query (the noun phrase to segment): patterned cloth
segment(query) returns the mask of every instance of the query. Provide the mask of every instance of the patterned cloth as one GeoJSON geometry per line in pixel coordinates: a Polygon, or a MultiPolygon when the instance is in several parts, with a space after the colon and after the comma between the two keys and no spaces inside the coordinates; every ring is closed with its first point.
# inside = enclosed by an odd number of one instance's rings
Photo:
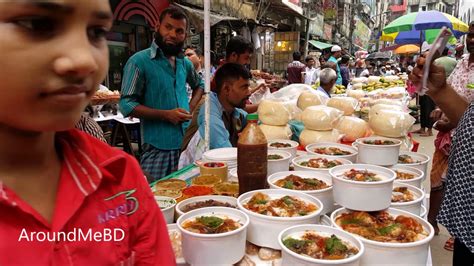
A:
{"type": "Polygon", "coordinates": [[[447,176],[446,190],[440,213],[438,217],[439,222],[445,226],[452,236],[459,240],[469,248],[471,252],[474,252],[474,231],[473,218],[474,210],[473,206],[474,180],[474,134],[474,103],[471,103],[468,109],[461,120],[457,128],[453,139],[447,176]]]}
{"type": "Polygon", "coordinates": [[[474,89],[468,89],[467,86],[469,84],[474,84],[474,64],[469,65],[469,59],[470,55],[466,54],[458,63],[456,67],[449,77],[447,81],[453,88],[458,94],[466,98],[471,103],[474,99],[474,89]]]}
{"type": "Polygon", "coordinates": [[[143,144],[143,152],[141,158],[140,163],[142,170],[151,176],[156,180],[158,180],[168,175],[177,170],[180,151],[179,149],[175,150],[161,150],[154,147],[148,144],[143,144]]]}

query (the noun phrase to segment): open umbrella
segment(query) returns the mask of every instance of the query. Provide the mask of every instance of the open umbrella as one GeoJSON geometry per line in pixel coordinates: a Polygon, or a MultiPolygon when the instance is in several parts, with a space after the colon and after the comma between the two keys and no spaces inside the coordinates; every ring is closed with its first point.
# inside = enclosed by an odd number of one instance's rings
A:
{"type": "MultiPolygon", "coordinates": [[[[392,33],[388,34],[383,32],[380,38],[381,41],[385,41],[392,42],[396,44],[419,44],[425,41],[429,43],[429,44],[433,43],[437,36],[439,35],[440,29],[430,29],[421,31],[419,30],[413,29],[410,31],[404,31],[392,33]]],[[[453,36],[449,42],[454,45],[460,37],[466,33],[464,32],[452,30],[453,36]]]]}
{"type": "MultiPolygon", "coordinates": [[[[401,34],[401,32],[410,32],[414,30],[419,31],[418,43],[420,44],[432,38],[426,38],[427,31],[431,36],[435,33],[428,30],[439,29],[445,27],[449,28],[454,34],[467,33],[470,27],[465,23],[451,15],[437,11],[423,11],[421,12],[416,12],[407,14],[396,19],[383,29],[383,33],[388,34],[396,33],[401,34]]],[[[411,44],[416,42],[407,42],[411,44]]],[[[413,38],[417,38],[414,35],[413,38]]]]}
{"type": "Polygon", "coordinates": [[[382,52],[376,52],[372,53],[366,57],[366,60],[389,60],[391,56],[390,53],[382,52]]]}
{"type": "Polygon", "coordinates": [[[420,49],[419,46],[411,44],[407,44],[409,45],[404,45],[400,46],[394,50],[394,53],[397,54],[414,54],[418,52],[419,52],[420,49]]]}
{"type": "Polygon", "coordinates": [[[437,11],[424,11],[420,12],[416,12],[407,14],[396,19],[384,28],[383,32],[387,34],[398,32],[410,31],[414,29],[417,30],[440,29],[444,26],[452,30],[466,33],[469,29],[468,25],[455,17],[448,14],[437,11]]]}

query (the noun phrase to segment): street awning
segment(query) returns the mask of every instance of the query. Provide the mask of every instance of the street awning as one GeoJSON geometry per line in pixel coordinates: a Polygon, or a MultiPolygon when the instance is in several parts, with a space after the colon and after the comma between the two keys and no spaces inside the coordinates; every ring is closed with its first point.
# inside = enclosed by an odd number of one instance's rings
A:
{"type": "Polygon", "coordinates": [[[327,49],[332,47],[333,46],[335,45],[331,44],[330,44],[314,40],[309,40],[308,42],[315,47],[321,50],[327,49]]]}
{"type": "MultiPolygon", "coordinates": [[[[204,12],[203,10],[190,7],[174,3],[173,5],[177,6],[183,9],[192,23],[193,23],[194,28],[195,26],[197,32],[201,32],[205,29],[203,28],[204,22],[204,12]]],[[[214,13],[210,12],[210,25],[211,27],[216,24],[222,21],[237,21],[241,20],[241,19],[234,17],[227,16],[214,13]]]]}

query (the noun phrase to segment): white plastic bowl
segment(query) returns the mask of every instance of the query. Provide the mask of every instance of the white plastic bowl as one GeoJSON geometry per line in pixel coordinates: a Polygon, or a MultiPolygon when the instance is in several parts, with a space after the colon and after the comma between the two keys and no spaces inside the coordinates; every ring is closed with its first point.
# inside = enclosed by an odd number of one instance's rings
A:
{"type": "Polygon", "coordinates": [[[416,176],[412,179],[407,180],[397,179],[397,177],[395,181],[401,183],[411,185],[421,189],[423,178],[424,180],[424,175],[423,171],[419,170],[419,169],[403,165],[393,165],[395,166],[387,167],[390,169],[396,171],[396,170],[400,172],[407,173],[415,175],[416,176]]]}
{"type": "MultiPolygon", "coordinates": [[[[168,233],[170,233],[174,231],[181,235],[181,232],[178,227],[176,223],[171,223],[173,224],[167,224],[168,233]]],[[[184,266],[188,265],[185,261],[183,257],[182,256],[180,257],[175,257],[177,266],[184,266]]],[[[182,242],[181,242],[179,244],[182,248],[182,242]]]]}
{"type": "Polygon", "coordinates": [[[176,200],[173,198],[165,196],[154,196],[155,200],[160,208],[167,224],[169,224],[173,223],[174,219],[174,209],[176,205],[176,200]]]}
{"type": "Polygon", "coordinates": [[[322,215],[320,216],[320,220],[319,224],[323,225],[332,226],[332,223],[330,217],[327,215],[322,215]]]}
{"type": "Polygon", "coordinates": [[[277,150],[286,151],[290,153],[291,155],[291,159],[295,158],[297,153],[297,149],[299,145],[299,143],[295,141],[282,139],[276,139],[268,142],[268,150],[277,150]],[[275,142],[286,143],[291,145],[291,147],[281,148],[271,147],[270,145],[273,143],[277,143],[275,142]]]}
{"type": "Polygon", "coordinates": [[[352,164],[352,162],[346,159],[331,159],[318,155],[306,155],[304,156],[300,156],[293,159],[292,162],[295,171],[314,171],[318,172],[327,173],[329,172],[329,168],[314,168],[300,165],[300,163],[312,159],[322,158],[330,160],[336,160],[342,163],[342,165],[348,165],[352,164]]]}
{"type": "Polygon", "coordinates": [[[334,202],[332,188],[332,181],[331,177],[328,173],[324,173],[305,171],[287,171],[283,172],[280,172],[273,174],[266,179],[271,189],[279,189],[293,191],[297,191],[305,193],[314,197],[318,199],[322,202],[323,206],[323,210],[321,214],[331,213],[334,209],[334,202]],[[290,175],[294,175],[299,176],[303,178],[316,178],[321,180],[328,184],[330,187],[319,190],[294,190],[280,187],[274,184],[277,180],[283,179],[290,175]]]}
{"type": "Polygon", "coordinates": [[[176,205],[176,209],[177,217],[179,217],[185,213],[182,209],[186,206],[193,203],[206,201],[207,200],[212,200],[210,199],[224,203],[228,203],[234,205],[237,209],[237,199],[234,197],[215,195],[207,195],[205,196],[198,196],[189,198],[180,202],[176,205]]]}
{"type": "Polygon", "coordinates": [[[400,147],[402,143],[401,140],[382,137],[367,137],[363,138],[357,139],[355,143],[358,148],[358,163],[372,164],[375,165],[386,166],[393,165],[397,164],[400,151],[400,147]],[[372,141],[375,140],[387,140],[395,142],[397,144],[389,145],[377,145],[365,144],[364,141],[372,141]]]}
{"type": "Polygon", "coordinates": [[[233,161],[237,159],[237,148],[231,147],[227,148],[223,148],[213,149],[208,151],[203,154],[203,159],[207,160],[220,161],[233,161]]]}
{"type": "Polygon", "coordinates": [[[354,265],[354,266],[358,265],[361,258],[364,253],[364,246],[361,240],[346,232],[340,229],[324,225],[295,225],[284,230],[279,234],[278,241],[282,251],[282,265],[354,265]],[[289,237],[298,237],[304,234],[307,231],[312,231],[323,236],[331,237],[331,235],[335,235],[343,241],[348,243],[357,248],[360,251],[355,255],[346,259],[336,260],[327,260],[311,258],[311,257],[298,254],[289,249],[283,244],[283,240],[289,237]]]}
{"type": "Polygon", "coordinates": [[[410,192],[415,195],[415,200],[413,201],[407,202],[393,203],[389,206],[393,208],[406,211],[416,215],[419,216],[421,215],[421,209],[422,203],[425,197],[425,193],[420,189],[414,186],[408,185],[404,183],[402,183],[394,182],[393,186],[394,188],[399,187],[407,187],[410,192]]]}
{"type": "Polygon", "coordinates": [[[306,224],[315,224],[319,221],[319,217],[323,209],[321,201],[312,196],[296,191],[277,189],[265,189],[252,191],[242,194],[238,199],[238,208],[248,215],[250,219],[247,235],[247,241],[248,241],[258,246],[267,247],[274,249],[280,249],[278,242],[278,236],[281,231],[293,225],[306,224]],[[246,209],[243,205],[247,203],[254,194],[259,192],[266,194],[273,199],[280,198],[286,196],[292,196],[311,204],[315,204],[318,209],[314,212],[308,215],[300,217],[274,217],[256,213],[246,209]]]}
{"type": "Polygon", "coordinates": [[[233,168],[229,170],[228,177],[228,181],[231,182],[238,182],[238,179],[237,168],[233,168]]]}
{"type": "Polygon", "coordinates": [[[426,210],[425,206],[422,205],[421,208],[421,212],[420,217],[425,220],[427,220],[427,208],[426,210]]]}
{"type": "Polygon", "coordinates": [[[408,155],[419,162],[418,163],[406,164],[398,164],[398,159],[397,161],[397,165],[407,166],[415,168],[420,170],[424,173],[423,182],[426,177],[427,177],[428,173],[427,172],[428,168],[428,164],[431,158],[427,155],[422,153],[414,152],[402,151],[401,150],[400,155],[408,155]]]}
{"type": "MultiPolygon", "coordinates": [[[[434,236],[434,229],[428,222],[417,216],[405,211],[389,208],[386,211],[393,216],[403,215],[415,218],[423,227],[428,233],[427,237],[418,241],[410,243],[386,243],[370,240],[354,234],[357,237],[361,240],[365,248],[365,252],[361,259],[360,265],[413,265],[426,266],[427,262],[430,242],[434,236]]],[[[336,228],[342,229],[337,225],[335,221],[338,216],[343,213],[350,212],[346,209],[342,208],[333,212],[331,216],[331,221],[336,228]]]]}
{"type": "Polygon", "coordinates": [[[283,171],[288,171],[291,157],[290,153],[286,151],[274,150],[268,150],[268,155],[279,155],[283,157],[282,159],[272,160],[267,159],[267,176],[270,176],[271,174],[283,171]]]}
{"type": "Polygon", "coordinates": [[[393,184],[395,177],[395,172],[389,169],[382,167],[373,165],[361,164],[354,164],[352,165],[347,165],[337,166],[331,169],[329,172],[332,177],[333,191],[334,199],[337,204],[349,209],[367,211],[376,211],[385,209],[389,207],[391,203],[391,199],[393,184]],[[341,176],[346,172],[352,169],[359,170],[367,170],[381,176],[382,181],[368,182],[354,181],[346,179],[341,176]]]}
{"type": "Polygon", "coordinates": [[[306,146],[306,150],[308,154],[315,155],[331,159],[346,159],[352,162],[352,163],[356,163],[358,153],[357,149],[351,146],[343,144],[330,142],[319,142],[321,143],[316,143],[310,144],[306,146]],[[328,155],[320,154],[313,151],[317,148],[327,148],[330,147],[334,147],[349,152],[353,153],[349,155],[328,155]]]}
{"type": "Polygon", "coordinates": [[[192,265],[211,265],[236,264],[245,254],[245,247],[247,230],[249,223],[249,217],[240,210],[236,209],[221,207],[209,207],[194,210],[184,214],[177,219],[177,224],[182,234],[182,243],[183,255],[186,262],[192,265]],[[204,215],[213,215],[233,219],[240,222],[242,226],[235,230],[229,232],[217,234],[201,234],[188,231],[182,227],[183,222],[204,215]]]}

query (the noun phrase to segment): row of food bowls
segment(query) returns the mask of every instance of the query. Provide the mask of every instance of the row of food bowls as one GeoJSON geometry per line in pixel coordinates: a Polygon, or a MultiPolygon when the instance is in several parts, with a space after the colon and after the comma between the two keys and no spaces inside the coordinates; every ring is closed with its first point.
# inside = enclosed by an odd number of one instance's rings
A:
{"type": "MultiPolygon", "coordinates": [[[[322,205],[318,199],[300,192],[274,189],[247,192],[237,199],[238,209],[221,207],[210,207],[198,209],[185,213],[178,218],[177,225],[182,234],[183,255],[185,260],[191,264],[232,264],[237,262],[245,255],[245,241],[261,246],[282,250],[282,265],[308,265],[312,263],[325,264],[352,265],[367,265],[385,263],[399,263],[408,265],[426,265],[428,245],[434,233],[433,228],[425,221],[419,217],[408,212],[390,208],[383,211],[385,216],[392,216],[393,222],[411,225],[416,223],[416,228],[403,227],[403,230],[410,230],[418,234],[401,243],[394,243],[393,238],[398,237],[395,229],[391,240],[382,241],[360,234],[352,227],[347,228],[345,221],[338,221],[348,214],[362,215],[358,212],[354,212],[344,208],[340,208],[332,213],[331,218],[332,227],[317,225],[320,220],[322,205]],[[306,204],[316,207],[312,212],[292,217],[278,217],[255,211],[255,205],[264,200],[260,194],[264,194],[270,199],[275,201],[298,200],[306,204]],[[317,255],[303,252],[298,244],[306,244],[310,243],[305,239],[307,233],[315,234],[323,238],[326,247],[330,247],[333,251],[317,255]],[[219,223],[227,226],[237,223],[238,225],[231,230],[208,234],[207,230],[200,227],[189,227],[189,224],[198,220],[214,228],[219,223]],[[350,254],[340,255],[347,248],[341,248],[341,243],[348,247],[354,248],[350,254]],[[226,222],[229,218],[233,222],[226,222]]],[[[359,212],[366,216],[374,215],[371,213],[359,212]]],[[[349,221],[354,221],[358,218],[348,217],[349,221]]],[[[384,227],[373,230],[390,230],[384,227]]]]}
{"type": "MultiPolygon", "coordinates": [[[[315,155],[331,159],[345,159],[355,163],[361,163],[384,166],[400,165],[409,166],[420,170],[426,173],[428,164],[430,157],[424,154],[420,153],[404,151],[400,151],[401,141],[396,139],[381,137],[368,137],[358,139],[350,146],[344,144],[327,142],[323,142],[311,144],[305,147],[306,151],[311,155],[315,155]]],[[[269,143],[269,152],[276,150],[289,152],[291,155],[291,160],[295,158],[298,145],[300,145],[296,142],[291,140],[274,140],[269,143]]]]}

